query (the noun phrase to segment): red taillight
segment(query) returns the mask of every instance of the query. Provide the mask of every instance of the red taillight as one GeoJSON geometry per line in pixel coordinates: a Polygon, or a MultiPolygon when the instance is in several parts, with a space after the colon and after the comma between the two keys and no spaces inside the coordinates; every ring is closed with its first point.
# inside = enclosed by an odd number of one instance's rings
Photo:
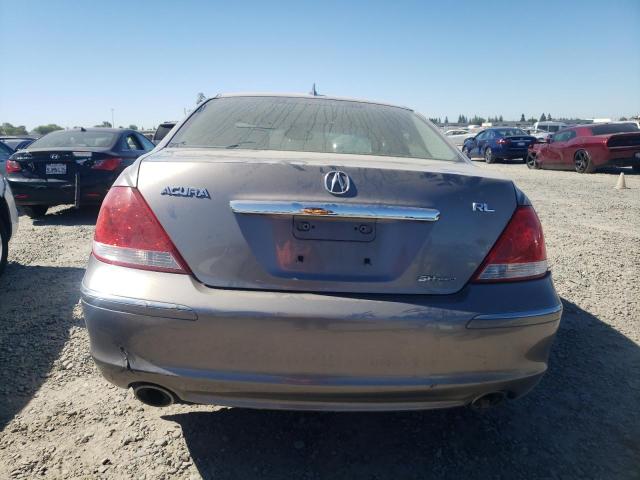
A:
{"type": "Polygon", "coordinates": [[[112,187],[105,197],[98,216],[93,245],[93,253],[96,258],[104,262],[127,267],[174,273],[189,273],[188,267],[138,190],[130,187],[112,187]]]}
{"type": "Polygon", "coordinates": [[[109,157],[109,158],[97,160],[90,169],[97,170],[112,171],[119,167],[122,163],[122,158],[116,157],[109,157]]]}
{"type": "Polygon", "coordinates": [[[490,282],[522,280],[536,278],[544,276],[548,269],[544,239],[541,224],[532,206],[519,206],[515,211],[511,219],[473,278],[474,282],[490,282]]]}
{"type": "Polygon", "coordinates": [[[5,165],[7,174],[8,173],[16,173],[21,171],[22,169],[20,163],[14,160],[7,160],[5,165]]]}

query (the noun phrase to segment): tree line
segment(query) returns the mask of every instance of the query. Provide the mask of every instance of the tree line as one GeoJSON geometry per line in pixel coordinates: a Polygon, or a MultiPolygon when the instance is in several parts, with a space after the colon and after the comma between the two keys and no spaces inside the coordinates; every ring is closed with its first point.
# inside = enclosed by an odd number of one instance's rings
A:
{"type": "MultiPolygon", "coordinates": [[[[35,133],[40,135],[44,135],[57,130],[64,130],[64,128],[56,124],[41,125],[34,128],[29,132],[24,125],[15,126],[7,122],[5,122],[0,125],[0,135],[7,136],[25,136],[31,133],[35,133]]],[[[108,121],[104,121],[98,125],[94,125],[94,127],[103,128],[111,128],[112,124],[108,121]]],[[[131,123],[127,128],[135,130],[139,130],[137,126],[131,123]]],[[[120,126],[117,128],[125,128],[120,126]]],[[[79,128],[78,126],[73,128],[79,128]]]]}
{"type": "MultiPolygon", "coordinates": [[[[462,124],[480,124],[488,122],[491,123],[499,123],[504,121],[503,116],[501,115],[492,117],[490,116],[486,118],[481,116],[475,115],[472,117],[468,117],[462,114],[461,113],[458,117],[457,123],[462,124]]],[[[540,117],[537,118],[532,116],[526,119],[524,112],[518,121],[525,123],[534,123],[538,121],[552,121],[553,119],[550,113],[542,113],[540,117]]],[[[444,123],[449,123],[447,116],[444,123]]],[[[437,117],[438,123],[441,123],[437,117]]]]}

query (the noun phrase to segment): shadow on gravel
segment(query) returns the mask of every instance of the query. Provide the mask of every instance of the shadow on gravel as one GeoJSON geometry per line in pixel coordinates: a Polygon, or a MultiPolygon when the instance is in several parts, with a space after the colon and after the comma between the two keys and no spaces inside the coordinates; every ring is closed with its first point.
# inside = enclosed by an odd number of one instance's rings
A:
{"type": "Polygon", "coordinates": [[[491,411],[477,412],[467,409],[397,413],[303,413],[238,409],[170,415],[162,418],[180,424],[194,463],[204,478],[350,478],[553,478],[560,477],[633,478],[638,472],[640,427],[638,401],[640,397],[640,347],[591,314],[564,299],[565,313],[552,354],[550,370],[537,388],[526,397],[491,411]]]}
{"type": "Polygon", "coordinates": [[[34,226],[58,226],[95,225],[99,210],[99,206],[88,206],[77,209],[71,206],[62,210],[57,210],[53,212],[47,213],[44,217],[33,219],[34,226]]]}
{"type": "Polygon", "coordinates": [[[72,312],[79,298],[79,286],[85,269],[76,268],[25,266],[10,262],[4,274],[0,279],[0,431],[28,402],[44,381],[53,364],[68,339],[70,326],[79,324],[74,322],[72,312]]]}

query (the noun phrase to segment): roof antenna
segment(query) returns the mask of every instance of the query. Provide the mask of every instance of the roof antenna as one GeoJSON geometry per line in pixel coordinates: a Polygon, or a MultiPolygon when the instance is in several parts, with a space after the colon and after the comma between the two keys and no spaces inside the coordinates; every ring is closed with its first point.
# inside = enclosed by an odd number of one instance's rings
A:
{"type": "Polygon", "coordinates": [[[309,93],[310,95],[315,96],[319,96],[319,95],[316,88],[316,84],[314,83],[313,82],[312,89],[309,93]]]}

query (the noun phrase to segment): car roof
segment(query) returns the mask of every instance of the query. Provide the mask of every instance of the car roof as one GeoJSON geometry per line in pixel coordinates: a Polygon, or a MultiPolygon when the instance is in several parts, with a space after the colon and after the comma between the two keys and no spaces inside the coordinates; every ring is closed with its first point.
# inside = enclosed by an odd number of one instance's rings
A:
{"type": "Polygon", "coordinates": [[[316,95],[296,93],[279,93],[257,92],[243,92],[239,93],[221,93],[212,98],[244,97],[270,97],[293,98],[304,98],[318,100],[329,100],[355,102],[399,108],[413,112],[414,110],[407,107],[384,102],[353,98],[322,95],[316,95]]]}

